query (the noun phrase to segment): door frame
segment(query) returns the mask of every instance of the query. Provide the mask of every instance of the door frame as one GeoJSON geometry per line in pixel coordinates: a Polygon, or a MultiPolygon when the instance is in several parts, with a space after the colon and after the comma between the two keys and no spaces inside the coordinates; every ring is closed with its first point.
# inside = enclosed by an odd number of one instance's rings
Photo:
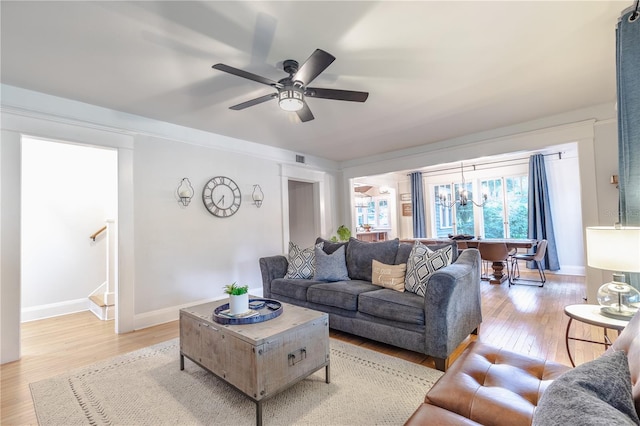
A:
{"type": "Polygon", "coordinates": [[[282,218],[282,253],[287,252],[290,239],[289,222],[289,194],[288,185],[290,180],[294,181],[312,183],[313,185],[313,195],[314,225],[315,233],[319,236],[324,236],[327,230],[326,199],[326,184],[325,186],[326,173],[321,171],[307,169],[286,164],[281,164],[281,186],[282,218]]]}

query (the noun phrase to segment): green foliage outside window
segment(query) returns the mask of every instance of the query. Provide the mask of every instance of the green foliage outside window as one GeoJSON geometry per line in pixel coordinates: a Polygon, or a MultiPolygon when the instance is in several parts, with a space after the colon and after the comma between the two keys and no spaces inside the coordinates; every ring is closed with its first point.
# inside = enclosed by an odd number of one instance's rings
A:
{"type": "MultiPolygon", "coordinates": [[[[435,201],[441,192],[451,197],[449,185],[438,185],[434,187],[435,217],[435,232],[438,237],[443,237],[453,233],[458,234],[481,235],[485,238],[528,238],[528,179],[526,175],[511,177],[488,179],[481,182],[482,192],[488,194],[488,200],[482,209],[474,208],[471,202],[465,206],[455,205],[451,208],[444,207],[435,201]],[[475,230],[474,223],[474,210],[483,215],[481,225],[483,229],[475,230]],[[450,217],[455,210],[455,228],[451,222],[450,217]]],[[[472,186],[471,182],[466,182],[467,196],[473,200],[472,186]]],[[[461,184],[455,184],[453,194],[459,194],[461,184]]]]}

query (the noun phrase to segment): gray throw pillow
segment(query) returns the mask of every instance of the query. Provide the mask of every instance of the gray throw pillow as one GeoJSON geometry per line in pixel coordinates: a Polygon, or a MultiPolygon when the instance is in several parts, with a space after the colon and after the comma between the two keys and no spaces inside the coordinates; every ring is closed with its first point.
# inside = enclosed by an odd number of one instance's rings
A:
{"type": "Polygon", "coordinates": [[[345,258],[345,250],[344,246],[339,247],[336,251],[331,254],[325,253],[322,247],[315,247],[315,258],[316,264],[315,269],[314,280],[330,282],[349,280],[345,258]]]}
{"type": "Polygon", "coordinates": [[[586,426],[599,426],[636,425],[640,424],[640,420],[635,410],[631,385],[631,377],[626,353],[622,351],[607,353],[592,361],[583,364],[563,374],[551,383],[541,397],[533,418],[533,426],[575,425],[586,426]]]}
{"type": "Polygon", "coordinates": [[[316,240],[316,244],[324,243],[323,248],[323,249],[325,253],[330,254],[334,253],[335,251],[341,247],[345,247],[345,254],[346,252],[346,247],[348,243],[349,242],[335,242],[318,237],[316,240]]]}
{"type": "Polygon", "coordinates": [[[376,260],[382,263],[392,265],[395,260],[399,244],[399,238],[382,242],[366,242],[358,240],[354,238],[350,238],[346,252],[346,259],[349,278],[356,280],[372,281],[372,261],[376,260]]]}
{"type": "Polygon", "coordinates": [[[417,241],[416,241],[407,261],[407,268],[405,282],[405,289],[410,292],[423,296],[426,294],[426,287],[430,276],[435,272],[451,263],[453,249],[453,245],[448,245],[444,248],[434,251],[427,246],[417,241]]]}

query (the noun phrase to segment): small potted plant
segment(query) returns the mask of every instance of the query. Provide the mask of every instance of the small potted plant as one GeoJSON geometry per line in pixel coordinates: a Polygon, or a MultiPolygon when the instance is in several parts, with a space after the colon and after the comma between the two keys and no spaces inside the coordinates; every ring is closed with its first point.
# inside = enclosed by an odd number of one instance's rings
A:
{"type": "Polygon", "coordinates": [[[248,304],[249,298],[247,285],[243,286],[237,285],[236,282],[225,286],[223,291],[229,295],[229,314],[234,315],[243,314],[249,310],[248,304]]]}
{"type": "Polygon", "coordinates": [[[333,242],[337,242],[339,241],[344,242],[349,241],[350,238],[352,234],[351,233],[350,229],[344,226],[345,225],[340,225],[337,230],[337,235],[339,236],[332,236],[330,240],[333,242]]]}

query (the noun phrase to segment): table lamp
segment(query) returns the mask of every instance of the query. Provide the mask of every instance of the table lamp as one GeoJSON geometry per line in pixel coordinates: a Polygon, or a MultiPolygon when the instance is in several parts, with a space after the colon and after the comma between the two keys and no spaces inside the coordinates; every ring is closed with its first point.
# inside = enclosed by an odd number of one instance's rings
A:
{"type": "Polygon", "coordinates": [[[597,297],[603,315],[617,319],[628,320],[633,316],[640,306],[640,292],[625,282],[624,272],[640,273],[640,227],[619,226],[607,227],[602,226],[586,228],[587,262],[590,267],[614,271],[613,281],[603,284],[598,291],[597,297]]]}

